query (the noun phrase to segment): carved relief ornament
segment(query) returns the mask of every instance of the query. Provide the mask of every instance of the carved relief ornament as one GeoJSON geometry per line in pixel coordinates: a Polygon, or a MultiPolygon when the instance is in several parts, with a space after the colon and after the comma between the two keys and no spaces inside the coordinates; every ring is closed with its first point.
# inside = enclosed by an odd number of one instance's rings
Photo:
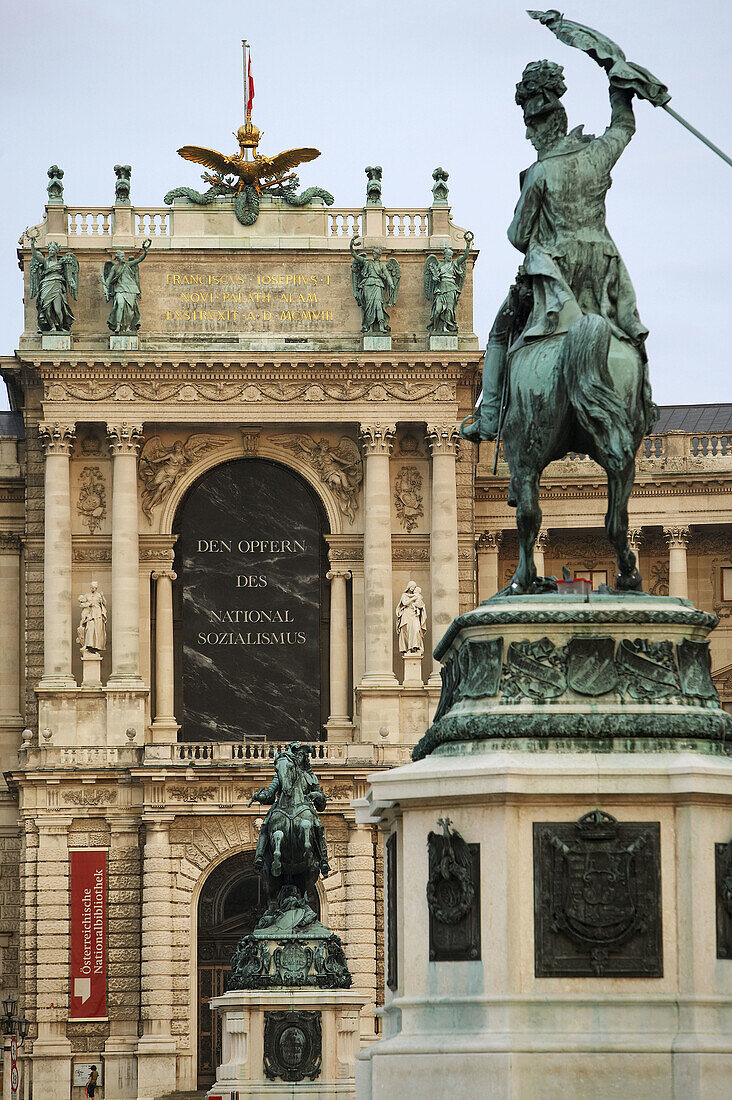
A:
{"type": "Polygon", "coordinates": [[[143,484],[141,497],[142,509],[151,525],[153,511],[168,495],[185,471],[210,450],[227,445],[229,439],[199,433],[190,435],[185,442],[178,440],[166,447],[157,435],[147,440],[141,452],[139,466],[139,477],[143,484]]]}
{"type": "Polygon", "coordinates": [[[325,437],[317,440],[308,435],[298,433],[281,437],[278,441],[284,448],[301,458],[316,471],[322,483],[328,487],[336,498],[339,508],[349,521],[353,522],[358,509],[360,489],[363,481],[363,466],[357,443],[347,436],[342,436],[335,447],[325,437]]]}

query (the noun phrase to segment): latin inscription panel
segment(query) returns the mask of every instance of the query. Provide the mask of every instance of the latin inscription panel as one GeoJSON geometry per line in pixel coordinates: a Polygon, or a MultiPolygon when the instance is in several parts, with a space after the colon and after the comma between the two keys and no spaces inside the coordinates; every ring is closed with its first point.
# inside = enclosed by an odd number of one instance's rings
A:
{"type": "Polygon", "coordinates": [[[179,545],[183,590],[183,739],[188,740],[317,739],[320,728],[320,654],[321,518],[309,489],[296,475],[268,461],[241,459],[216,468],[200,480],[187,496],[182,512],[179,545]]]}

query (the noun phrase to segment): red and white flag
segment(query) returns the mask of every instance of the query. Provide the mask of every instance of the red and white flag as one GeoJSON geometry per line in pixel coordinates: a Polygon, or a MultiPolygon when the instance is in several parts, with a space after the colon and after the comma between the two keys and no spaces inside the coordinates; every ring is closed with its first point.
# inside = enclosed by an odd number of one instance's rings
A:
{"type": "Polygon", "coordinates": [[[251,112],[255,93],[254,90],[254,83],[252,74],[251,59],[251,52],[249,52],[247,70],[246,108],[248,114],[251,112]]]}

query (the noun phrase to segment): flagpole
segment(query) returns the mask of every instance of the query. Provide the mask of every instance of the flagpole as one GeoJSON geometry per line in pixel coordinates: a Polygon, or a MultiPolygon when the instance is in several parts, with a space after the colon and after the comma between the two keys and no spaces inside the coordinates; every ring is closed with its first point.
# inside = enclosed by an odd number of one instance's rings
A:
{"type": "Polygon", "coordinates": [[[728,164],[732,167],[732,159],[706,137],[673,109],[666,104],[662,104],[664,110],[668,113],[690,132],[728,164]]]}
{"type": "Polygon", "coordinates": [[[242,76],[243,82],[242,84],[244,103],[245,123],[249,121],[247,108],[248,100],[247,73],[247,41],[242,39],[242,76]]]}

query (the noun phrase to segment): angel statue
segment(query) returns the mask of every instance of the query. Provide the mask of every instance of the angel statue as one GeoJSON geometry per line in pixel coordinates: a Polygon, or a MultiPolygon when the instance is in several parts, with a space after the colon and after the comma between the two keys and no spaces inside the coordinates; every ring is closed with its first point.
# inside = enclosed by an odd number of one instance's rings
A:
{"type": "Polygon", "coordinates": [[[426,298],[431,301],[431,313],[428,330],[432,334],[456,334],[458,330],[456,319],[457,304],[465,281],[467,259],[474,236],[471,232],[466,232],[463,237],[466,243],[464,250],[455,260],[453,251],[449,246],[444,248],[442,262],[435,255],[427,256],[423,276],[423,285],[426,298]]]}
{"type": "Polygon", "coordinates": [[[123,251],[119,250],[114,253],[114,260],[106,262],[100,272],[106,300],[113,303],[108,320],[108,328],[115,334],[136,334],[141,322],[139,306],[141,295],[139,272],[139,265],[146,257],[152,241],[148,239],[143,242],[140,254],[127,260],[123,251]]]}
{"type": "Polygon", "coordinates": [[[225,439],[204,434],[193,434],[184,443],[179,440],[174,442],[172,446],[166,447],[157,436],[150,438],[142,448],[139,464],[139,476],[144,486],[141,495],[142,510],[152,525],[152,511],[164,498],[173,487],[187,468],[208,451],[227,442],[225,439]]]}
{"type": "Polygon", "coordinates": [[[310,436],[299,434],[282,437],[282,443],[285,448],[304,458],[314,467],[324,484],[328,486],[336,498],[343,513],[350,522],[354,521],[358,506],[358,493],[363,480],[363,469],[359,448],[355,441],[343,435],[335,448],[327,439],[314,440],[310,436]]]}
{"type": "Polygon", "coordinates": [[[382,250],[377,247],[370,249],[371,256],[367,250],[357,251],[356,247],[359,237],[354,235],[350,243],[350,250],[353,257],[351,268],[351,282],[354,296],[362,311],[362,333],[367,334],[385,335],[390,333],[389,316],[385,309],[386,305],[392,306],[396,304],[401,277],[401,270],[398,262],[394,256],[385,262],[381,260],[382,250]]]}
{"type": "Polygon", "coordinates": [[[70,252],[61,253],[58,243],[53,241],[49,244],[46,257],[35,245],[38,233],[32,236],[28,233],[31,245],[30,284],[30,296],[36,299],[39,331],[69,333],[75,318],[69,304],[69,293],[74,300],[78,298],[79,266],[77,258],[70,252]]]}

